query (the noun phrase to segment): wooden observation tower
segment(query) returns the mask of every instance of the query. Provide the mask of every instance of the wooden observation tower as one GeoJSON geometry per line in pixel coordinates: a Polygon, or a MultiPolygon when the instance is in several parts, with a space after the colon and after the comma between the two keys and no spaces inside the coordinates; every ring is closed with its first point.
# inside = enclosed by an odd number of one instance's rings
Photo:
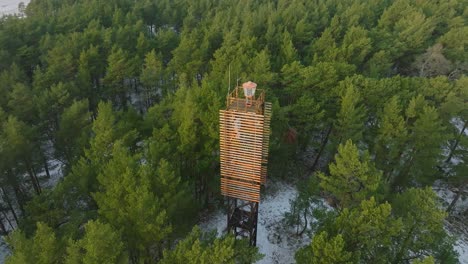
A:
{"type": "Polygon", "coordinates": [[[265,101],[265,91],[256,89],[256,84],[250,81],[245,83],[241,87],[237,87],[227,97],[226,110],[220,110],[220,151],[221,173],[221,194],[227,197],[228,209],[227,221],[228,231],[233,233],[235,237],[248,237],[252,247],[256,245],[258,215],[258,207],[260,199],[260,188],[266,181],[271,112],[271,103],[265,101]],[[258,96],[254,95],[257,91],[258,96]]]}

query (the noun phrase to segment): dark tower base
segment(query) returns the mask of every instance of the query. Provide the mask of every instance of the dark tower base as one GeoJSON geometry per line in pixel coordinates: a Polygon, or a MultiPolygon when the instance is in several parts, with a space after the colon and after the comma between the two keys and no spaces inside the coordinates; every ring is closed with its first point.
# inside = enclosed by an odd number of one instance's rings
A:
{"type": "Polygon", "coordinates": [[[228,208],[228,212],[227,216],[228,224],[228,233],[233,234],[236,238],[238,237],[245,238],[249,239],[250,246],[256,246],[257,234],[258,210],[259,202],[252,202],[241,200],[242,199],[231,198],[227,197],[228,208]]]}

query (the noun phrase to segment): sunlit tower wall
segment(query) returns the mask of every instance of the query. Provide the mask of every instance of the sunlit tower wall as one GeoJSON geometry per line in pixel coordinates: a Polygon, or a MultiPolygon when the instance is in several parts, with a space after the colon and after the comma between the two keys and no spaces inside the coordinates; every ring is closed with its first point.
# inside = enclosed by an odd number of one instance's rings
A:
{"type": "Polygon", "coordinates": [[[258,207],[260,200],[260,186],[266,183],[271,112],[271,103],[265,101],[265,90],[258,90],[256,84],[250,81],[245,83],[241,87],[237,87],[227,96],[226,109],[220,111],[220,152],[221,174],[221,193],[226,197],[228,206],[227,220],[228,231],[238,237],[244,237],[248,238],[252,247],[256,245],[258,215],[258,207]]]}

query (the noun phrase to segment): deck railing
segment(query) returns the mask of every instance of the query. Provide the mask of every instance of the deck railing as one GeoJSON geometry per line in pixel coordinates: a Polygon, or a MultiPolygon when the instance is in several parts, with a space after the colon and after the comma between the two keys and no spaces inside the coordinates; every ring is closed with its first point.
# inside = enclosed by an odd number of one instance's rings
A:
{"type": "Polygon", "coordinates": [[[227,109],[231,109],[235,108],[235,110],[239,111],[250,112],[254,111],[254,112],[259,114],[263,114],[263,105],[265,101],[265,91],[262,89],[257,89],[256,94],[250,100],[251,104],[249,107],[247,104],[246,99],[244,95],[243,89],[241,86],[237,86],[227,97],[226,105],[227,109]],[[239,101],[245,102],[239,105],[239,101]]]}

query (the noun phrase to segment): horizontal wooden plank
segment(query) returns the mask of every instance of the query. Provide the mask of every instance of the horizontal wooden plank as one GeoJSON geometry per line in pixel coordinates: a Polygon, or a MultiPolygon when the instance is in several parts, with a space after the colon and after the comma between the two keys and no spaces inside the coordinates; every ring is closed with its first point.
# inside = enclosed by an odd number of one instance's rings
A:
{"type": "Polygon", "coordinates": [[[237,198],[240,198],[246,200],[259,200],[260,198],[260,193],[249,192],[245,192],[241,190],[233,189],[228,189],[224,187],[221,188],[221,193],[226,196],[237,198]]]}
{"type": "Polygon", "coordinates": [[[229,121],[228,123],[224,124],[225,123],[221,120],[222,123],[220,123],[220,129],[221,131],[228,130],[248,130],[253,131],[255,130],[263,132],[264,128],[264,123],[256,122],[258,123],[242,122],[241,123],[236,125],[234,122],[235,121],[229,121]]]}
{"type": "Polygon", "coordinates": [[[234,179],[226,178],[222,178],[221,181],[222,183],[220,184],[226,184],[230,185],[237,186],[244,188],[247,190],[256,190],[256,191],[260,190],[260,184],[257,182],[249,182],[239,181],[234,179]]]}
{"type": "Polygon", "coordinates": [[[235,192],[242,193],[247,195],[258,196],[260,195],[260,188],[256,189],[257,188],[251,188],[245,187],[238,185],[233,184],[235,183],[227,182],[223,182],[220,187],[221,189],[226,191],[227,192],[232,191],[230,192],[235,192]]]}
{"type": "Polygon", "coordinates": [[[225,181],[221,183],[221,190],[226,191],[224,192],[239,193],[246,195],[254,196],[255,197],[259,197],[260,195],[260,188],[256,189],[257,188],[248,188],[236,185],[234,184],[236,183],[228,182],[225,181]]]}
{"type": "Polygon", "coordinates": [[[255,175],[240,173],[236,172],[222,171],[221,176],[221,178],[231,178],[239,180],[243,180],[246,181],[259,183],[261,180],[261,174],[260,172],[255,175]]]}
{"type": "Polygon", "coordinates": [[[258,181],[248,181],[243,179],[239,179],[228,177],[224,177],[220,179],[223,183],[227,183],[240,186],[243,186],[243,188],[252,189],[259,189],[261,185],[258,181]]]}
{"type": "Polygon", "coordinates": [[[220,127],[237,127],[235,126],[243,127],[241,126],[248,127],[258,127],[263,126],[264,122],[265,122],[264,117],[256,118],[245,117],[241,116],[236,116],[238,117],[222,117],[219,119],[220,123],[220,127]]]}
{"type": "Polygon", "coordinates": [[[226,196],[227,197],[239,199],[246,201],[259,203],[260,199],[260,197],[246,196],[241,195],[237,194],[229,193],[223,193],[222,191],[222,195],[226,196]]]}
{"type": "Polygon", "coordinates": [[[244,139],[246,140],[235,138],[237,137],[234,137],[230,138],[223,138],[218,142],[224,146],[236,146],[246,148],[257,148],[262,149],[263,147],[263,138],[259,137],[254,140],[250,139],[244,139]]]}
{"type": "Polygon", "coordinates": [[[248,127],[256,127],[263,126],[263,125],[265,121],[263,116],[259,116],[258,118],[254,118],[242,116],[237,116],[229,117],[221,116],[219,120],[220,122],[220,126],[229,127],[233,127],[238,126],[243,127],[241,126],[248,127]]]}
{"type": "Polygon", "coordinates": [[[260,148],[260,150],[253,150],[238,148],[232,147],[229,147],[222,149],[220,153],[221,156],[226,156],[226,158],[238,158],[236,157],[242,158],[242,157],[247,160],[253,160],[251,159],[257,160],[261,160],[263,155],[263,153],[260,148]]]}
{"type": "Polygon", "coordinates": [[[263,162],[264,163],[262,159],[254,158],[256,159],[248,159],[244,157],[234,156],[227,156],[227,154],[225,155],[221,155],[220,157],[221,159],[220,160],[223,164],[228,165],[244,165],[250,167],[252,167],[261,166],[263,162]]]}
{"type": "Polygon", "coordinates": [[[220,153],[220,156],[221,160],[227,162],[231,161],[233,162],[237,161],[248,164],[259,164],[265,163],[263,158],[262,157],[261,153],[256,153],[239,151],[231,150],[232,151],[220,153]]]}
{"type": "Polygon", "coordinates": [[[263,150],[263,141],[259,141],[251,143],[238,142],[237,140],[225,140],[219,142],[220,146],[227,148],[235,148],[233,147],[244,149],[254,149],[263,150]]]}
{"type": "MultiPolygon", "coordinates": [[[[261,158],[264,152],[262,147],[258,146],[254,148],[245,148],[245,147],[233,144],[221,144],[220,142],[220,151],[227,154],[227,153],[239,153],[244,154],[248,156],[254,156],[260,158],[261,158]]],[[[232,154],[231,156],[235,156],[236,155],[232,154]]]]}
{"type": "Polygon", "coordinates": [[[246,195],[234,193],[229,193],[221,191],[222,195],[232,198],[235,198],[247,201],[254,202],[259,202],[260,198],[259,196],[246,195]]]}
{"type": "Polygon", "coordinates": [[[234,122],[232,121],[238,120],[242,123],[250,123],[254,124],[258,122],[259,122],[263,123],[265,119],[265,116],[261,115],[254,115],[236,114],[232,115],[226,114],[228,115],[220,115],[220,120],[222,124],[223,122],[224,121],[228,121],[223,123],[226,124],[234,124],[234,122]]]}
{"type": "Polygon", "coordinates": [[[240,138],[238,137],[247,138],[262,138],[266,135],[263,132],[263,130],[256,130],[240,129],[236,130],[234,129],[230,130],[226,129],[221,129],[220,132],[221,137],[223,136],[227,136],[230,138],[236,136],[234,137],[240,138]]]}
{"type": "Polygon", "coordinates": [[[254,147],[254,146],[258,147],[262,147],[263,145],[263,141],[264,137],[263,135],[252,137],[244,136],[242,135],[238,138],[236,134],[220,134],[220,144],[229,145],[239,145],[245,147],[254,147]]]}
{"type": "Polygon", "coordinates": [[[224,161],[237,161],[235,160],[242,162],[242,161],[250,164],[258,164],[265,163],[263,158],[262,157],[261,153],[252,153],[239,151],[231,150],[233,151],[220,153],[220,158],[224,161]]]}
{"type": "Polygon", "coordinates": [[[243,199],[254,200],[256,200],[260,198],[260,192],[249,192],[238,189],[230,188],[224,187],[226,186],[221,186],[221,190],[223,195],[230,196],[232,197],[233,196],[243,197],[243,199]]]}
{"type": "Polygon", "coordinates": [[[220,170],[226,172],[231,171],[234,173],[240,173],[254,177],[261,172],[261,167],[263,167],[258,165],[254,166],[250,166],[245,164],[236,164],[223,162],[221,167],[220,170]]]}
{"type": "Polygon", "coordinates": [[[239,185],[236,185],[236,183],[224,181],[224,182],[221,183],[221,188],[226,191],[229,191],[242,193],[255,196],[259,196],[260,194],[260,187],[256,188],[251,188],[239,185]]]}
{"type": "Polygon", "coordinates": [[[239,134],[245,137],[251,137],[255,138],[258,137],[262,137],[265,135],[263,127],[252,127],[254,128],[246,127],[240,127],[236,128],[232,127],[223,127],[221,128],[220,129],[220,134],[225,135],[235,135],[239,134]]]}
{"type": "Polygon", "coordinates": [[[263,117],[263,114],[261,114],[253,112],[245,112],[233,111],[221,109],[220,111],[220,115],[227,116],[246,116],[259,117],[263,117]]]}
{"type": "Polygon", "coordinates": [[[260,196],[260,190],[254,190],[250,191],[248,190],[244,190],[240,188],[235,188],[231,186],[233,186],[230,182],[229,184],[221,185],[220,187],[222,192],[229,193],[236,193],[241,195],[253,197],[254,199],[258,199],[260,196]]]}
{"type": "Polygon", "coordinates": [[[261,168],[256,170],[248,170],[236,168],[232,168],[226,167],[225,168],[221,168],[221,175],[222,177],[232,175],[232,177],[243,178],[250,178],[254,180],[256,180],[260,178],[261,172],[261,168]]]}
{"type": "Polygon", "coordinates": [[[220,170],[221,172],[221,177],[230,177],[247,180],[255,181],[259,181],[259,180],[261,177],[261,169],[256,171],[257,172],[251,172],[243,170],[232,169],[228,168],[224,168],[220,170]]]}

